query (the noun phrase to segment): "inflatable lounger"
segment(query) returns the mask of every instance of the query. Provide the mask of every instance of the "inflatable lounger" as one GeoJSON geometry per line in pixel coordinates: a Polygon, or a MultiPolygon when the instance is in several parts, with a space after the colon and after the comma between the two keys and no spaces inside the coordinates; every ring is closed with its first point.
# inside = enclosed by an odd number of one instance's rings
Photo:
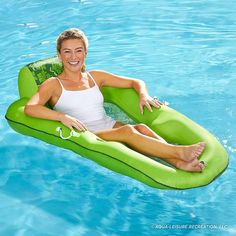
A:
{"type": "Polygon", "coordinates": [[[64,136],[69,136],[70,130],[59,122],[30,117],[24,114],[24,107],[28,100],[37,90],[39,85],[47,78],[58,75],[62,70],[62,66],[55,57],[28,64],[20,70],[18,81],[19,89],[20,99],[9,106],[6,114],[6,118],[10,126],[17,132],[34,137],[54,145],[71,150],[76,153],[92,160],[105,167],[117,172],[134,178],[150,186],[165,189],[188,189],[206,185],[210,183],[224,171],[228,164],[228,156],[225,150],[215,137],[206,130],[185,116],[168,107],[162,105],[160,109],[154,109],[152,113],[145,110],[143,116],[139,110],[139,99],[137,93],[132,89],[124,89],[105,87],[101,89],[106,102],[113,103],[137,123],[144,123],[164,138],[168,143],[187,144],[192,144],[201,141],[206,142],[206,148],[200,158],[206,163],[206,167],[202,173],[193,173],[180,170],[157,160],[146,156],[131,149],[122,143],[110,141],[104,141],[89,131],[83,132],[75,132],[73,136],[65,140],[60,137],[59,128],[64,136]]]}

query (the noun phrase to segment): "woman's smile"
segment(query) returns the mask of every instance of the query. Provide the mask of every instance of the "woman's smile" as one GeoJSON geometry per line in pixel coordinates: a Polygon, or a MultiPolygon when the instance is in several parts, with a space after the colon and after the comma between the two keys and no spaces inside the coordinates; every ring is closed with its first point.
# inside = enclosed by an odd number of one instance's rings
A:
{"type": "Polygon", "coordinates": [[[69,64],[74,65],[76,65],[80,62],[78,61],[69,61],[69,64]]]}
{"type": "Polygon", "coordinates": [[[80,61],[69,61],[68,63],[72,66],[76,66],[79,65],[80,61]]]}

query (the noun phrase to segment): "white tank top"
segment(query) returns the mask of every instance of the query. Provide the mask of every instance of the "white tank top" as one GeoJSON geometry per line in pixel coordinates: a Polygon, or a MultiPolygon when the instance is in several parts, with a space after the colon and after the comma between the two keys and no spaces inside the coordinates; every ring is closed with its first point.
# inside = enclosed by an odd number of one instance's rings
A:
{"type": "Polygon", "coordinates": [[[93,132],[101,130],[110,129],[113,127],[116,121],[107,115],[103,106],[104,99],[102,94],[98,86],[92,76],[87,72],[87,73],[94,82],[94,86],[90,88],[82,90],[70,91],[72,90],[66,90],[63,86],[59,78],[57,78],[62,88],[62,93],[58,100],[53,109],[76,118],[86,126],[89,131],[93,132]]]}

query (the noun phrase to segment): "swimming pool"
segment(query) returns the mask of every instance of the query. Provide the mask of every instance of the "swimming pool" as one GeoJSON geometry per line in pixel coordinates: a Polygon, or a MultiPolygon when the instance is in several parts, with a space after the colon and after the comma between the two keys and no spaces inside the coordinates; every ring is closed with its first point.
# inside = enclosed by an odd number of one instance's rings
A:
{"type": "Polygon", "coordinates": [[[214,1],[170,1],[152,1],[142,2],[137,0],[105,1],[52,1],[19,1],[7,0],[0,8],[1,17],[0,52],[1,119],[0,174],[0,235],[97,235],[236,235],[235,218],[236,205],[234,200],[236,196],[235,178],[236,128],[235,120],[236,112],[236,61],[235,40],[236,34],[235,15],[235,2],[231,0],[223,3],[214,1]],[[168,191],[153,189],[125,176],[121,176],[71,152],[43,143],[38,140],[15,133],[7,124],[4,115],[9,104],[17,99],[17,74],[20,68],[27,63],[40,59],[53,56],[55,52],[55,39],[60,32],[69,27],[78,27],[85,31],[89,39],[90,45],[87,61],[88,69],[103,69],[115,73],[143,79],[148,84],[150,95],[158,95],[161,99],[169,101],[172,107],[185,114],[212,132],[226,147],[230,156],[230,165],[224,174],[209,186],[185,191],[168,191]]]}

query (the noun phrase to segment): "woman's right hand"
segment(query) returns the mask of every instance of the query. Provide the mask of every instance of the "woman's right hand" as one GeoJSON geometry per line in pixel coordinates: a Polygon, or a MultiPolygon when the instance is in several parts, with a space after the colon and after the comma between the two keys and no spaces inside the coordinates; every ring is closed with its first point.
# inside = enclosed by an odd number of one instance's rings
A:
{"type": "Polygon", "coordinates": [[[81,132],[87,131],[87,129],[85,125],[81,122],[75,118],[70,116],[66,114],[60,114],[59,119],[60,122],[69,128],[73,131],[74,130],[73,128],[77,129],[79,131],[83,131],[81,132]]]}

